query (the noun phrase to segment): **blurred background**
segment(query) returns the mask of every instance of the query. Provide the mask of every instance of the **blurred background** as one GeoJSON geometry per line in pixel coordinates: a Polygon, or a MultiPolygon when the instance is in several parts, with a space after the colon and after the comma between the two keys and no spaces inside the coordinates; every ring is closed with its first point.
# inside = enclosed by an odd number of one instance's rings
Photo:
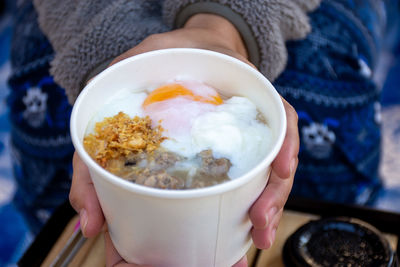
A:
{"type": "MultiPolygon", "coordinates": [[[[23,219],[11,202],[15,189],[10,158],[11,153],[9,143],[9,131],[8,112],[6,102],[9,89],[7,82],[10,71],[9,54],[12,29],[12,12],[14,1],[0,0],[0,7],[0,266],[15,266],[18,260],[35,237],[30,233],[23,219]]],[[[385,187],[379,195],[377,200],[374,204],[374,208],[400,213],[400,97],[400,45],[399,40],[400,32],[398,22],[390,25],[387,43],[387,47],[382,53],[380,65],[380,70],[377,74],[376,81],[382,88],[382,112],[383,151],[381,173],[385,187]]]]}
{"type": "Polygon", "coordinates": [[[8,91],[7,81],[10,71],[9,54],[12,29],[12,13],[13,5],[12,1],[6,1],[2,0],[0,3],[0,266],[16,266],[16,263],[30,243],[33,239],[33,235],[29,231],[23,219],[11,202],[13,196],[15,191],[15,183],[13,179],[12,168],[10,157],[11,153],[9,143],[9,127],[7,107],[6,102],[8,91]]]}

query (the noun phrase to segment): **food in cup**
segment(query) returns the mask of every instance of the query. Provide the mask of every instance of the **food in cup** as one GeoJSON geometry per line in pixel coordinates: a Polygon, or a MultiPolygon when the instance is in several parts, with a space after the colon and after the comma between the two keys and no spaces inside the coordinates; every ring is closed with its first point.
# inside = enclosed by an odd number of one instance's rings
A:
{"type": "MultiPolygon", "coordinates": [[[[175,48],[148,52],[129,58],[117,63],[100,73],[86,85],[75,102],[71,115],[71,138],[78,154],[87,166],[101,206],[113,244],[122,258],[128,262],[159,267],[199,267],[208,266],[221,267],[232,266],[246,254],[252,243],[250,234],[252,226],[248,214],[250,208],[263,191],[268,182],[272,162],[281,148],[286,132],[286,119],[284,107],[280,97],[270,82],[254,68],[234,58],[208,50],[181,48],[175,48]],[[269,145],[262,159],[241,176],[220,184],[192,190],[162,190],[136,184],[120,178],[107,171],[94,161],[84,149],[83,140],[87,129],[94,129],[94,124],[123,111],[133,119],[135,112],[129,112],[135,97],[128,98],[133,93],[147,92],[177,78],[184,80],[195,79],[213,87],[226,99],[231,96],[244,96],[254,103],[265,119],[272,133],[267,138],[269,145]]],[[[146,98],[145,93],[141,101],[146,98]]]]}
{"type": "Polygon", "coordinates": [[[92,158],[105,169],[118,176],[133,182],[147,186],[166,189],[181,189],[200,188],[214,185],[240,177],[261,161],[269,151],[271,131],[262,115],[248,98],[240,96],[223,97],[213,88],[199,81],[177,79],[160,86],[145,89],[140,92],[122,91],[101,108],[88,125],[84,141],[85,148],[92,158]]]}

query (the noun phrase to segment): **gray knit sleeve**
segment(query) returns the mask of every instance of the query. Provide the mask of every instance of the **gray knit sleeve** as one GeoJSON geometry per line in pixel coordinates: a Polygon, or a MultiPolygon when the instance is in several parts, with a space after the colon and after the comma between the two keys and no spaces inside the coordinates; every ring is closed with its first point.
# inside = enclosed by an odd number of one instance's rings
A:
{"type": "Polygon", "coordinates": [[[55,56],[52,62],[50,72],[58,84],[66,90],[69,101],[73,103],[87,80],[92,75],[106,67],[111,60],[137,44],[150,34],[165,32],[169,28],[162,22],[160,1],[152,0],[138,0],[134,1],[126,0],[87,0],[83,1],[67,0],[33,0],[39,17],[39,25],[51,43],[55,52],[55,56]]]}
{"type": "Polygon", "coordinates": [[[198,13],[210,13],[219,15],[225,17],[233,23],[241,34],[243,40],[247,48],[249,59],[268,79],[272,81],[282,72],[286,65],[287,59],[287,53],[285,41],[304,38],[311,29],[308,18],[307,13],[317,8],[321,0],[253,0],[249,1],[237,0],[165,0],[164,5],[164,18],[168,25],[172,27],[181,27],[187,20],[191,16],[198,13]]]}

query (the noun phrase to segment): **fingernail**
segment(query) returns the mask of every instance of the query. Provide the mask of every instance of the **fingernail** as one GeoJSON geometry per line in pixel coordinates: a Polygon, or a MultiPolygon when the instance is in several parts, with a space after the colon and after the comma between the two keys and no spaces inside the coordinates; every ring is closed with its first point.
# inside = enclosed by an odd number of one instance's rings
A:
{"type": "Polygon", "coordinates": [[[273,228],[271,232],[270,239],[269,247],[271,247],[273,244],[275,240],[276,232],[276,228],[273,228]]]}
{"type": "Polygon", "coordinates": [[[84,234],[85,234],[85,229],[87,225],[88,221],[88,218],[87,213],[85,209],[81,209],[80,214],[79,212],[80,219],[81,229],[84,234]]]}

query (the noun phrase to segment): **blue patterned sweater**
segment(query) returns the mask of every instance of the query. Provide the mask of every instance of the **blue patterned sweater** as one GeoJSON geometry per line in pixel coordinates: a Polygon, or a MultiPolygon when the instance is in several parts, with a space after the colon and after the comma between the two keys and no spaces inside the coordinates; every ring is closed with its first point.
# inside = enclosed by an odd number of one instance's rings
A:
{"type": "Polygon", "coordinates": [[[382,184],[379,175],[379,165],[381,152],[380,89],[375,80],[376,70],[380,53],[385,40],[386,22],[386,7],[399,14],[399,7],[397,1],[333,0],[322,1],[320,8],[310,15],[313,30],[304,41],[288,42],[289,59],[287,67],[274,83],[277,89],[285,99],[294,106],[299,116],[299,127],[301,143],[299,158],[299,165],[292,194],[331,201],[363,204],[372,202],[382,184]]]}

